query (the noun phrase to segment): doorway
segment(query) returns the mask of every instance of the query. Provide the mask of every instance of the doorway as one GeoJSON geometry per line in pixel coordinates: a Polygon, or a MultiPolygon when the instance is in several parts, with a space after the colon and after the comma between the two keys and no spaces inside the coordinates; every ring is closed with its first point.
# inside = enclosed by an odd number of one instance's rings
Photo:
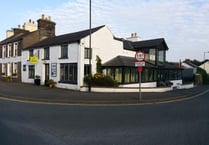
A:
{"type": "Polygon", "coordinates": [[[45,64],[45,85],[47,85],[47,81],[49,80],[49,64],[45,64]]]}

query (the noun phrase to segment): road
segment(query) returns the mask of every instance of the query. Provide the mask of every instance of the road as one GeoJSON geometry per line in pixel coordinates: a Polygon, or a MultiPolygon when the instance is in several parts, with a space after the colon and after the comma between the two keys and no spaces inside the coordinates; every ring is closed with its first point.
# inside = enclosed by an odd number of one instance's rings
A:
{"type": "Polygon", "coordinates": [[[209,145],[209,93],[194,99],[185,101],[164,104],[124,106],[70,106],[54,105],[32,104],[6,101],[0,100],[0,144],[3,145],[209,145]]]}

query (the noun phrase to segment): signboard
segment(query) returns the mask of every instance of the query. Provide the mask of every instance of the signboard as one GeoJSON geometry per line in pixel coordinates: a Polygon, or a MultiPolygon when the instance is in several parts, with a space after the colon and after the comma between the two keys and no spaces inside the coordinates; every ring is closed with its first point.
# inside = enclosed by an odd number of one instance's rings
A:
{"type": "Polygon", "coordinates": [[[144,66],[145,66],[145,62],[143,61],[141,62],[135,62],[135,67],[144,66]]]}
{"type": "Polygon", "coordinates": [[[145,59],[145,53],[140,51],[139,51],[137,52],[136,52],[135,56],[135,60],[139,62],[146,60],[145,59]]]}
{"type": "Polygon", "coordinates": [[[57,75],[57,63],[51,63],[51,77],[56,77],[57,75]]]}
{"type": "Polygon", "coordinates": [[[38,63],[38,57],[37,56],[33,56],[29,58],[30,63],[35,65],[36,64],[38,63]]]}
{"type": "Polygon", "coordinates": [[[138,72],[142,72],[142,66],[139,66],[138,68],[138,72]]]}

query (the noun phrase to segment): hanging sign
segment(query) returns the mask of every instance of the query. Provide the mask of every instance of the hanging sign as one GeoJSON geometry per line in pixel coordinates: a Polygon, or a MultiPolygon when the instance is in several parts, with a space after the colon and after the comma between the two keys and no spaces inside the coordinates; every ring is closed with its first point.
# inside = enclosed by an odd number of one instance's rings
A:
{"type": "Polygon", "coordinates": [[[29,58],[30,63],[35,65],[36,64],[38,63],[38,57],[37,56],[33,56],[29,58]]]}

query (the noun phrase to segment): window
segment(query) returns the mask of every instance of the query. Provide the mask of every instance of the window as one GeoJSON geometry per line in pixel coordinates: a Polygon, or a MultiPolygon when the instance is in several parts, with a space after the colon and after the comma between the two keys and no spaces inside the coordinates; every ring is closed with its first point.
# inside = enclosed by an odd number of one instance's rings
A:
{"type": "Polygon", "coordinates": [[[49,47],[45,47],[44,50],[44,58],[45,60],[49,60],[50,52],[49,47]]]}
{"type": "Polygon", "coordinates": [[[13,56],[18,56],[18,43],[16,43],[18,42],[14,43],[13,56]]]}
{"type": "Polygon", "coordinates": [[[28,68],[29,71],[28,72],[29,74],[28,75],[30,79],[34,79],[35,73],[35,66],[33,65],[29,65],[28,68]]]}
{"type": "Polygon", "coordinates": [[[90,69],[91,69],[89,64],[84,64],[84,76],[88,76],[90,73],[90,69]]]}
{"type": "Polygon", "coordinates": [[[163,50],[159,51],[158,52],[158,61],[160,62],[164,62],[164,57],[165,59],[164,52],[163,50]]]}
{"type": "Polygon", "coordinates": [[[62,46],[61,44],[61,58],[68,58],[68,45],[67,44],[63,44],[62,46]]]}
{"type": "Polygon", "coordinates": [[[31,50],[33,49],[29,50],[29,57],[32,57],[33,55],[33,50],[31,50]]]}
{"type": "Polygon", "coordinates": [[[18,64],[17,63],[13,63],[13,69],[12,76],[17,76],[18,64]]]}
{"type": "Polygon", "coordinates": [[[60,82],[67,83],[77,84],[77,63],[63,63],[65,64],[60,64],[60,82]]]}
{"type": "Polygon", "coordinates": [[[92,52],[90,48],[85,48],[84,51],[84,58],[86,59],[90,59],[92,57],[91,52],[92,52]]]}
{"type": "Polygon", "coordinates": [[[4,45],[2,51],[2,58],[5,58],[6,56],[6,45],[4,45]]]}
{"type": "Polygon", "coordinates": [[[9,44],[8,47],[8,53],[7,51],[8,57],[10,57],[12,56],[12,44],[9,44]]]}
{"type": "Polygon", "coordinates": [[[2,75],[6,75],[6,64],[4,62],[2,65],[2,73],[1,71],[2,75]]]}

